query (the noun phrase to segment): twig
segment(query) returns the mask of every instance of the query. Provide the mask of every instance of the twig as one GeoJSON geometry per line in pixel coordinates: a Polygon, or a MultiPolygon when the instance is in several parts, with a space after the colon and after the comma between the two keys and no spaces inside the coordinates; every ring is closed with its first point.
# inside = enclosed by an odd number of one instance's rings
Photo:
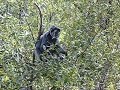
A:
{"type": "MultiPolygon", "coordinates": [[[[99,32],[95,34],[92,39],[88,45],[81,53],[82,56],[84,56],[84,55],[87,50],[91,45],[93,41],[98,34],[98,33],[102,30],[98,31],[99,32]]],[[[77,58],[75,62],[76,64],[77,62],[77,58]]]]}
{"type": "Polygon", "coordinates": [[[29,23],[28,22],[26,18],[26,22],[28,26],[30,33],[31,31],[32,38],[35,44],[35,39],[33,34],[32,31],[32,30],[29,23]]]}

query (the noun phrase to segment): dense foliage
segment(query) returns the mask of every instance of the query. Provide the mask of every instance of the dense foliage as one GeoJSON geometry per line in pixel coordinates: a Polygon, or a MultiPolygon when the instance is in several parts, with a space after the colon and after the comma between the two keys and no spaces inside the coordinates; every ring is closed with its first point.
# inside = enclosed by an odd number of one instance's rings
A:
{"type": "Polygon", "coordinates": [[[19,90],[20,88],[32,85],[35,90],[48,90],[50,89],[55,90],[59,89],[60,90],[115,90],[120,89],[120,0],[0,0],[0,90],[19,90]],[[68,56],[63,60],[57,60],[54,58],[47,57],[48,62],[44,63],[43,61],[36,61],[35,65],[32,64],[32,55],[34,48],[35,42],[37,38],[39,21],[39,14],[37,9],[33,3],[37,2],[41,9],[43,17],[43,24],[46,32],[50,27],[51,25],[55,25],[61,28],[62,31],[60,37],[60,42],[66,46],[68,52],[68,56]],[[30,83],[30,78],[33,71],[35,79],[34,79],[33,83],[30,83]]]}

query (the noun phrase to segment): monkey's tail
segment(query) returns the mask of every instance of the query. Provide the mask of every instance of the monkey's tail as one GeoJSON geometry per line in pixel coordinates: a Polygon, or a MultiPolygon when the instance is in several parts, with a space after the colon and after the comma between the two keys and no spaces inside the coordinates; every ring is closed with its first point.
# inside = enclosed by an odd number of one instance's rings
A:
{"type": "Polygon", "coordinates": [[[43,24],[42,13],[40,7],[38,6],[36,2],[34,4],[38,9],[40,18],[39,27],[38,35],[37,39],[38,41],[41,35],[42,35],[44,31],[42,27],[43,26],[42,22],[43,24]]]}

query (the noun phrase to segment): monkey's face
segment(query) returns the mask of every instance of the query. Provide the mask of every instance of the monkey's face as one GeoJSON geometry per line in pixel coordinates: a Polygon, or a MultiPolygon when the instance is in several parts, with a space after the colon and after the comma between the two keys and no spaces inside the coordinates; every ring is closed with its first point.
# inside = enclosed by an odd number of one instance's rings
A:
{"type": "Polygon", "coordinates": [[[50,31],[50,35],[51,35],[53,40],[58,38],[59,37],[60,29],[54,26],[52,27],[51,27],[50,31]]]}

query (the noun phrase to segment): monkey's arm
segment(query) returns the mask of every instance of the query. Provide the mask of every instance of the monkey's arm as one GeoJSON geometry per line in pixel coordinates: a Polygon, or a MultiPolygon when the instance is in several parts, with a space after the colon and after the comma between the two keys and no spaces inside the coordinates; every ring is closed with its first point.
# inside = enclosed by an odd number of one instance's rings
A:
{"type": "Polygon", "coordinates": [[[60,44],[58,40],[57,40],[56,44],[56,48],[57,48],[59,53],[65,54],[67,57],[67,50],[66,52],[65,48],[63,48],[60,44]]]}
{"type": "Polygon", "coordinates": [[[67,50],[64,49],[66,48],[63,48],[60,44],[59,40],[57,38],[56,45],[57,50],[58,48],[59,53],[65,54],[67,57],[67,50]]]}

